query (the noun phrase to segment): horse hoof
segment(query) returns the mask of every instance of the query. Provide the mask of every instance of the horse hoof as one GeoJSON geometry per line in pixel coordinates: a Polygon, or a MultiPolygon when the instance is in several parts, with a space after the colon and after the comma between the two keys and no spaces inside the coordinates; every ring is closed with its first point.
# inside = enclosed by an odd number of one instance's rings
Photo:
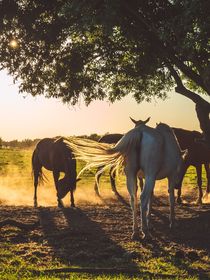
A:
{"type": "Polygon", "coordinates": [[[196,201],[197,206],[198,205],[202,205],[202,199],[198,198],[196,201]]]}
{"type": "Polygon", "coordinates": [[[140,240],[139,233],[133,233],[131,236],[131,240],[134,241],[139,241],[140,240]]]}
{"type": "Polygon", "coordinates": [[[177,204],[180,204],[178,205],[182,204],[182,199],[181,198],[177,198],[177,204]]]}
{"type": "Polygon", "coordinates": [[[176,222],[172,222],[174,223],[170,223],[169,227],[171,231],[172,231],[178,228],[178,223],[176,222]]]}
{"type": "Polygon", "coordinates": [[[101,197],[99,192],[97,191],[95,191],[95,196],[100,197],[101,197]]]}
{"type": "Polygon", "coordinates": [[[210,194],[210,192],[206,191],[203,197],[205,199],[206,197],[207,199],[210,194]]]}
{"type": "Polygon", "coordinates": [[[64,205],[62,203],[58,203],[58,207],[60,208],[64,208],[64,205]]]}
{"type": "Polygon", "coordinates": [[[148,227],[149,231],[153,231],[153,226],[149,224],[148,227]]]}
{"type": "Polygon", "coordinates": [[[143,233],[142,238],[143,241],[147,241],[152,239],[152,237],[150,233],[148,231],[147,233],[143,233]]]}

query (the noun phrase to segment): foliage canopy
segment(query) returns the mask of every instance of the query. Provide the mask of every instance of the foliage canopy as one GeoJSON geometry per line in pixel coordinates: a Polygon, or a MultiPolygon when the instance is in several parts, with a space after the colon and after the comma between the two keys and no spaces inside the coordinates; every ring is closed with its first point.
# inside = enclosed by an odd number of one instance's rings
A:
{"type": "Polygon", "coordinates": [[[164,98],[170,89],[175,88],[176,92],[184,95],[192,100],[198,105],[196,108],[201,127],[208,134],[210,144],[210,126],[208,114],[210,110],[210,104],[201,97],[200,93],[210,94],[210,25],[209,0],[130,0],[129,3],[125,0],[12,0],[1,0],[0,5],[0,64],[2,69],[7,69],[20,83],[20,92],[26,92],[36,95],[43,94],[47,97],[55,97],[71,104],[76,104],[82,95],[87,105],[94,99],[107,99],[113,102],[129,93],[133,95],[137,102],[144,100],[150,101],[153,96],[164,98]],[[204,106],[206,111],[205,117],[201,116],[203,111],[204,106]]]}
{"type": "Polygon", "coordinates": [[[44,94],[49,97],[61,98],[65,102],[75,104],[82,94],[87,104],[95,99],[102,99],[107,98],[112,101],[119,99],[127,94],[132,93],[137,101],[148,100],[153,96],[164,97],[168,91],[175,85],[172,76],[173,68],[188,88],[201,92],[210,93],[210,83],[209,76],[210,66],[209,62],[210,52],[210,27],[209,0],[190,0],[177,1],[173,0],[143,1],[130,0],[129,4],[124,0],[73,0],[69,1],[57,0],[2,0],[0,6],[1,29],[0,38],[1,50],[0,63],[2,68],[6,68],[14,77],[20,81],[20,92],[26,91],[33,95],[44,94]]]}

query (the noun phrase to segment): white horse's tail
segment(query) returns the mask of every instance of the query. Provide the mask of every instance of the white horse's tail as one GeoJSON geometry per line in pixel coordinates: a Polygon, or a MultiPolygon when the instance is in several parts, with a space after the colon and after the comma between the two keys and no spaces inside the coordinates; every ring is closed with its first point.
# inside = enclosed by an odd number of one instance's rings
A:
{"type": "Polygon", "coordinates": [[[86,166],[79,172],[78,177],[87,169],[102,167],[99,172],[100,173],[104,171],[104,169],[111,168],[111,167],[115,170],[120,170],[125,163],[125,159],[131,150],[136,148],[140,143],[141,137],[141,132],[139,128],[134,128],[124,135],[116,145],[111,144],[101,143],[88,139],[81,138],[71,137],[67,143],[72,150],[76,158],[86,162],[86,166]]]}

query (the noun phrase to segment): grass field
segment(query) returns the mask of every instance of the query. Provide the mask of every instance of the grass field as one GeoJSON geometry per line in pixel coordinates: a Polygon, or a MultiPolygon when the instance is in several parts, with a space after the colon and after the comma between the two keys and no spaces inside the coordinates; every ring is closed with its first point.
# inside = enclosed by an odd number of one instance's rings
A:
{"type": "MultiPolygon", "coordinates": [[[[183,206],[177,206],[177,216],[181,226],[173,234],[169,231],[167,222],[168,210],[166,180],[157,183],[155,194],[158,199],[154,208],[154,239],[147,244],[140,242],[134,242],[130,240],[131,228],[131,212],[129,207],[121,204],[115,200],[110,187],[108,173],[103,176],[100,184],[103,201],[96,197],[93,190],[94,178],[91,172],[86,172],[79,183],[75,195],[76,205],[80,208],[73,210],[67,207],[63,212],[56,207],[56,196],[52,179],[52,174],[46,172],[49,182],[38,188],[38,202],[40,207],[33,209],[33,182],[31,174],[31,158],[32,150],[0,149],[0,222],[10,220],[19,222],[18,226],[14,224],[1,225],[0,232],[0,279],[129,279],[209,279],[210,263],[210,247],[209,243],[210,229],[210,208],[208,203],[203,206],[194,205],[197,193],[195,172],[193,167],[189,168],[184,181],[184,201],[188,203],[183,206]],[[41,223],[36,226],[37,221],[41,223]]],[[[118,190],[128,203],[128,198],[124,175],[117,179],[118,190]]],[[[64,201],[66,206],[70,205],[68,196],[64,201]]],[[[81,163],[78,163],[78,170],[81,170],[81,163]]]]}
{"type": "MultiPolygon", "coordinates": [[[[32,149],[22,150],[24,149],[0,149],[0,173],[1,179],[0,200],[10,205],[21,205],[22,203],[25,205],[32,205],[33,189],[33,179],[31,171],[31,163],[32,149]],[[8,189],[9,191],[9,197],[8,194],[8,189]]],[[[42,204],[51,205],[55,205],[55,193],[53,181],[52,177],[52,173],[45,170],[45,173],[49,181],[45,186],[39,186],[39,198],[42,204]],[[49,188],[50,194],[48,191],[49,188]],[[46,195],[48,196],[46,199],[46,195]]],[[[196,188],[196,176],[194,167],[190,167],[187,172],[184,179],[183,185],[192,188],[196,188]]],[[[82,177],[83,179],[79,184],[79,189],[82,189],[85,185],[94,183],[94,173],[86,171],[82,177]]],[[[101,185],[103,185],[103,190],[105,191],[110,189],[109,182],[108,172],[102,176],[101,181],[101,185]]],[[[126,191],[124,175],[118,178],[118,187],[122,192],[126,191]]],[[[86,200],[88,194],[86,193],[83,195],[81,192],[78,196],[81,200],[83,196],[86,200]]],[[[203,185],[206,186],[206,177],[203,171],[203,185]]],[[[81,164],[80,161],[77,165],[78,173],[81,169],[81,164]]],[[[166,182],[162,181],[166,184],[166,182]]]]}

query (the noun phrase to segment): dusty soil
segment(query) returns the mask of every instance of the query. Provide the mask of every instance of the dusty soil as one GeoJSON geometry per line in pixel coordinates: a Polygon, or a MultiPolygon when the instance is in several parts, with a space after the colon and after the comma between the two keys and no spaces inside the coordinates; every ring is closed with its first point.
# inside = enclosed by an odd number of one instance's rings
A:
{"type": "Polygon", "coordinates": [[[0,223],[1,221],[0,240],[1,244],[8,242],[18,245],[16,253],[26,259],[35,262],[40,256],[43,260],[42,264],[39,259],[39,265],[44,266],[49,262],[58,262],[67,265],[96,267],[126,267],[135,268],[138,262],[145,261],[149,258],[154,257],[167,257],[171,255],[176,259],[182,259],[184,258],[193,262],[202,259],[202,261],[210,256],[210,204],[206,204],[199,206],[189,203],[186,199],[185,204],[176,207],[177,228],[172,232],[169,228],[168,216],[169,212],[168,201],[167,197],[163,196],[159,196],[154,203],[152,219],[152,239],[146,242],[131,242],[130,238],[132,231],[132,223],[130,206],[126,205],[114,198],[106,200],[101,204],[79,203],[78,208],[73,209],[69,208],[60,209],[56,207],[42,207],[34,208],[30,206],[14,206],[0,205],[0,223]]]}

